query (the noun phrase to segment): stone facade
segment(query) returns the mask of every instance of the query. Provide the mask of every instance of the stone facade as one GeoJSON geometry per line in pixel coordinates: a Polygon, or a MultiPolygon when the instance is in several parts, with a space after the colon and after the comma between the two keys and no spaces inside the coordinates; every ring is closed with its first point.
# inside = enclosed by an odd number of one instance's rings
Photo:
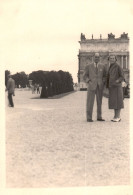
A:
{"type": "Polygon", "coordinates": [[[94,39],[92,34],[92,38],[90,39],[86,39],[85,35],[81,33],[81,37],[79,42],[80,44],[79,54],[78,57],[79,61],[78,74],[78,82],[80,86],[80,88],[86,88],[86,84],[83,81],[83,72],[86,65],[92,62],[93,62],[93,57],[95,52],[99,52],[101,57],[100,58],[100,62],[108,66],[108,56],[112,54],[114,54],[116,55],[118,64],[122,67],[124,72],[125,78],[126,81],[129,82],[129,68],[130,70],[129,63],[129,41],[128,34],[123,33],[119,38],[115,38],[115,35],[111,34],[113,33],[108,34],[108,38],[106,39],[102,39],[102,35],[101,34],[99,39],[94,39]]]}

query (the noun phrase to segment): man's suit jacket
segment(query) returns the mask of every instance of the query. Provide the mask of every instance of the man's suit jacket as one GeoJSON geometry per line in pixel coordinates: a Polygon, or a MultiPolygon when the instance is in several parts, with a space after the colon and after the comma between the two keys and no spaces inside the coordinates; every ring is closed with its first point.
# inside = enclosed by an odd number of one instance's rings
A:
{"type": "Polygon", "coordinates": [[[98,64],[98,71],[96,74],[96,70],[95,63],[94,63],[87,65],[85,68],[85,70],[83,74],[83,79],[87,84],[88,82],[88,90],[96,90],[97,86],[98,85],[100,89],[103,89],[104,85],[106,81],[106,70],[104,65],[99,63],[98,64]]]}
{"type": "Polygon", "coordinates": [[[15,83],[14,79],[10,78],[9,78],[7,83],[7,87],[8,93],[14,93],[15,87],[15,83]]]}

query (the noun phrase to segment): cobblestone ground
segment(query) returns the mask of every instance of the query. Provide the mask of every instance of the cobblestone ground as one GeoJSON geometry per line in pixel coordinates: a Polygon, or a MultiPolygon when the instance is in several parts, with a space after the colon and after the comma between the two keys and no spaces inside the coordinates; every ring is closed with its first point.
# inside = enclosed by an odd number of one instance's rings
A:
{"type": "Polygon", "coordinates": [[[93,186],[116,185],[125,185],[129,184],[129,103],[129,99],[124,100],[125,107],[122,111],[121,115],[122,121],[119,123],[114,123],[110,121],[113,116],[113,110],[108,110],[108,99],[103,97],[103,117],[107,120],[104,122],[100,122],[96,121],[96,106],[94,106],[94,116],[93,114],[94,123],[87,123],[85,110],[86,104],[86,91],[79,91],[57,99],[38,99],[36,94],[31,94],[31,91],[16,91],[16,96],[14,97],[15,107],[13,108],[8,108],[6,99],[6,159],[7,187],[24,187],[28,188],[37,187],[66,187],[93,186]]]}

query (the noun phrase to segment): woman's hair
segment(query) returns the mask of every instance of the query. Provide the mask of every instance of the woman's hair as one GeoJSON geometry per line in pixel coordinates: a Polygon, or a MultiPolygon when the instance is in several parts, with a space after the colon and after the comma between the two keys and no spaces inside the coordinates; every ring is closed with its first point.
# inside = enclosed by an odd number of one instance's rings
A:
{"type": "Polygon", "coordinates": [[[108,60],[109,62],[110,56],[115,56],[115,60],[117,61],[116,55],[111,54],[113,55],[108,56],[108,60]]]}

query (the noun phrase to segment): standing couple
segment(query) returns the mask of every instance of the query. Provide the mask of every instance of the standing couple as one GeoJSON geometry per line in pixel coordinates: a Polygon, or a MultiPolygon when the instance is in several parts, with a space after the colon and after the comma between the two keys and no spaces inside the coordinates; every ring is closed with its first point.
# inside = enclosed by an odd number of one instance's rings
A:
{"type": "Polygon", "coordinates": [[[115,122],[119,122],[121,121],[120,114],[121,108],[124,108],[123,99],[123,93],[122,86],[121,84],[124,79],[124,76],[122,68],[116,63],[117,60],[115,55],[110,55],[108,59],[110,65],[108,71],[107,69],[103,64],[99,63],[100,59],[100,57],[99,53],[95,53],[94,56],[94,63],[90,64],[85,67],[85,70],[83,76],[84,81],[87,83],[87,102],[86,106],[87,116],[87,122],[93,122],[92,117],[93,108],[95,96],[96,94],[97,108],[97,120],[100,121],[105,121],[102,117],[102,101],[104,85],[109,89],[109,109],[114,109],[114,116],[112,120],[110,121],[115,122]]]}

